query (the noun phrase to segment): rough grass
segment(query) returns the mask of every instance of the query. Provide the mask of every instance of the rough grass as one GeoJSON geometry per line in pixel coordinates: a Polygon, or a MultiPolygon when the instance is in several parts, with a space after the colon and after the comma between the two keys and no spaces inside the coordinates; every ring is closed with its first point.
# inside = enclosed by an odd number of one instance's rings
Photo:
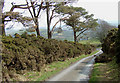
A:
{"type": "Polygon", "coordinates": [[[92,83],[94,83],[102,81],[119,81],[120,79],[120,74],[119,76],[120,73],[118,65],[114,62],[116,61],[114,60],[108,63],[95,63],[94,65],[94,69],[92,70],[92,74],[91,74],[89,82],[92,83]]]}
{"type": "Polygon", "coordinates": [[[28,79],[30,82],[30,80],[33,81],[41,81],[45,80],[59,72],[64,69],[68,67],[72,64],[78,61],[83,58],[88,57],[86,56],[90,56],[98,52],[99,51],[95,51],[90,54],[88,55],[82,55],[78,57],[68,59],[62,62],[61,61],[55,62],[52,63],[47,65],[43,68],[42,67],[42,71],[40,72],[28,72],[23,75],[27,78],[25,79],[28,79]]]}

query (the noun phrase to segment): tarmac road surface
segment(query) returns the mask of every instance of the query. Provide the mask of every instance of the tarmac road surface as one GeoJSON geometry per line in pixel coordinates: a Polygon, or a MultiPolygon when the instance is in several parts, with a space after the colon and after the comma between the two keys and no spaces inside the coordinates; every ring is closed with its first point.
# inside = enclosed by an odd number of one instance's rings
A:
{"type": "Polygon", "coordinates": [[[45,81],[51,81],[53,83],[53,81],[85,81],[83,82],[87,81],[86,82],[89,80],[89,76],[93,67],[94,61],[94,60],[96,57],[97,56],[98,56],[103,53],[101,49],[100,51],[93,55],[82,59],[76,63],[72,65],[66,69],[62,71],[53,77],[52,77],[49,79],[45,81]]]}

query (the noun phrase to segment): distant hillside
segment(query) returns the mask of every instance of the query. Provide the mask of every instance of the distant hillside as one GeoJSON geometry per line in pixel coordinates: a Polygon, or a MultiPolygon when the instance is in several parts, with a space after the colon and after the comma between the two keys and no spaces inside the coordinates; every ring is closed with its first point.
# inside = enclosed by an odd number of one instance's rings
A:
{"type": "MultiPolygon", "coordinates": [[[[60,33],[59,33],[56,31],[55,30],[52,38],[55,39],[62,40],[66,40],[73,41],[73,32],[70,30],[64,30],[60,33]]],[[[46,29],[41,29],[40,32],[41,32],[41,36],[43,36],[43,37],[47,38],[47,33],[46,29]]]]}
{"type": "MultiPolygon", "coordinates": [[[[55,39],[62,40],[66,40],[73,41],[73,34],[72,30],[64,30],[60,33],[59,33],[55,30],[53,35],[52,38],[55,39]]],[[[17,31],[13,30],[6,30],[7,35],[11,34],[9,35],[14,36],[15,33],[17,33],[21,35],[22,34],[26,31],[25,30],[21,30],[17,31]]],[[[47,30],[45,29],[40,29],[40,32],[41,36],[47,38],[47,30]]],[[[34,32],[28,32],[28,34],[37,34],[34,32]]]]}
{"type": "MultiPolygon", "coordinates": [[[[74,35],[72,30],[65,29],[60,33],[57,32],[57,30],[56,28],[53,34],[52,39],[63,40],[73,41],[74,39],[73,35],[74,35]]],[[[9,35],[14,36],[15,33],[17,33],[21,35],[22,34],[26,31],[24,30],[15,31],[13,30],[10,30],[6,31],[7,35],[11,34],[9,35]]],[[[40,33],[42,37],[47,38],[47,30],[45,29],[40,29],[40,33]]],[[[28,34],[37,34],[34,32],[28,32],[28,34]]],[[[90,31],[85,32],[87,33],[90,31]]],[[[83,40],[85,39],[80,39],[83,40]]],[[[83,36],[84,36],[84,35],[83,34],[83,36]]]]}
{"type": "Polygon", "coordinates": [[[118,25],[118,21],[108,21],[108,23],[110,23],[112,25],[117,27],[118,25]]]}

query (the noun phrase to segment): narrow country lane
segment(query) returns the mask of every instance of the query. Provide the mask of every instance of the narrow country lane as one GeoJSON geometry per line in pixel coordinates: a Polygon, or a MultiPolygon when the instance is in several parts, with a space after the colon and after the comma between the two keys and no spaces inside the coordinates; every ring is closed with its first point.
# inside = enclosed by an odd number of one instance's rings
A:
{"type": "Polygon", "coordinates": [[[100,51],[93,55],[82,59],[76,63],[64,70],[58,74],[51,78],[46,81],[88,81],[89,80],[89,76],[91,71],[92,70],[95,57],[94,55],[95,55],[99,56],[102,52],[103,53],[101,49],[100,51]]]}

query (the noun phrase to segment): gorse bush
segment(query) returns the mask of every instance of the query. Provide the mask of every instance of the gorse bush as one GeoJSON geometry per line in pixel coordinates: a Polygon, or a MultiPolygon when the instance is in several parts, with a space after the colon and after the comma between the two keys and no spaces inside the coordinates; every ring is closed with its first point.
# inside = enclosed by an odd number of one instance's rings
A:
{"type": "Polygon", "coordinates": [[[107,36],[104,40],[104,41],[102,45],[102,49],[104,53],[105,54],[103,54],[96,58],[96,62],[101,62],[99,61],[104,62],[108,62],[113,60],[116,59],[118,64],[120,64],[120,28],[118,31],[118,28],[114,28],[108,32],[107,36]]]}
{"type": "Polygon", "coordinates": [[[113,60],[113,59],[116,55],[115,56],[116,51],[116,47],[115,49],[116,45],[115,44],[118,30],[117,28],[113,28],[113,29],[109,31],[106,37],[107,38],[104,38],[102,45],[102,52],[103,50],[104,54],[102,54],[95,59],[96,62],[109,62],[113,60]]]}
{"type": "Polygon", "coordinates": [[[29,35],[25,33],[21,35],[17,34],[15,34],[15,38],[13,38],[10,36],[3,36],[2,41],[3,44],[2,49],[3,47],[2,55],[3,71],[3,81],[8,80],[10,78],[14,78],[15,74],[14,76],[15,73],[19,74],[23,74],[26,71],[41,71],[41,68],[45,66],[47,64],[49,64],[55,61],[65,61],[66,59],[76,57],[81,55],[82,54],[88,54],[92,52],[95,48],[93,45],[84,45],[77,43],[75,44],[71,42],[65,41],[60,41],[53,39],[46,39],[40,36],[36,37],[36,35],[29,35]]]}
{"type": "Polygon", "coordinates": [[[115,44],[118,30],[118,28],[114,28],[108,32],[107,36],[104,40],[104,44],[103,42],[102,47],[103,52],[107,54],[111,53],[114,54],[115,52],[115,44]]]}

